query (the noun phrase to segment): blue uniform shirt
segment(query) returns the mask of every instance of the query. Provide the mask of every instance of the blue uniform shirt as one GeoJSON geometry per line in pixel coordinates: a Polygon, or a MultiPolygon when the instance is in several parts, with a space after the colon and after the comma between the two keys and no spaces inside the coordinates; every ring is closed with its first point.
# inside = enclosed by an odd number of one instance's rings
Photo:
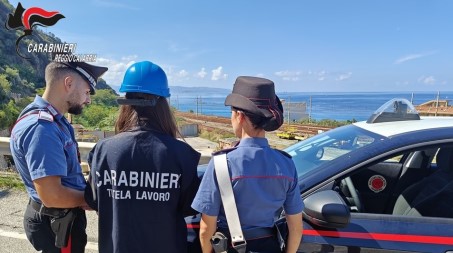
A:
{"type": "MultiPolygon", "coordinates": [[[[251,228],[260,227],[272,227],[274,224],[274,217],[277,212],[282,206],[287,214],[296,214],[301,212],[304,206],[300,194],[297,178],[297,172],[294,164],[291,158],[277,150],[271,149],[266,138],[243,138],[236,148],[227,153],[227,161],[239,216],[242,228],[246,230],[251,228]]],[[[215,173],[213,159],[211,159],[196,196],[192,204],[192,208],[202,213],[212,216],[218,216],[218,226],[225,229],[227,225],[224,210],[221,204],[221,198],[215,173]]]]}
{"type": "Polygon", "coordinates": [[[64,186],[78,190],[84,190],[86,184],[82,172],[78,158],[77,143],[74,136],[73,128],[63,115],[57,112],[55,108],[42,98],[37,95],[34,101],[24,109],[12,131],[10,145],[11,152],[17,169],[21,176],[27,191],[31,198],[37,202],[41,202],[36,192],[33,182],[34,180],[48,176],[61,176],[61,181],[64,186]]]}

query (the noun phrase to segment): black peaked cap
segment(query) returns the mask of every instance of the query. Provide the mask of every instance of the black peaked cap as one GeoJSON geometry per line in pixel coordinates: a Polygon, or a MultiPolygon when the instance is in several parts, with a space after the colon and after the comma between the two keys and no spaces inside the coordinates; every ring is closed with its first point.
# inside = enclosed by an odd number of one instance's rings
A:
{"type": "Polygon", "coordinates": [[[273,131],[279,128],[283,123],[283,107],[280,100],[275,93],[274,83],[270,80],[264,78],[245,76],[239,76],[236,80],[233,87],[232,93],[228,95],[225,101],[225,105],[234,107],[265,118],[269,121],[262,127],[267,131],[273,131]]]}

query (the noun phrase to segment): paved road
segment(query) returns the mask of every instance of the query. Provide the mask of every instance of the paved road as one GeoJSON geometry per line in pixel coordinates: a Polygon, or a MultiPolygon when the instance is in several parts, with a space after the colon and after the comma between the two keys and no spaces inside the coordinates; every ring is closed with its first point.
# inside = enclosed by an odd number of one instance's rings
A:
{"type": "MultiPolygon", "coordinates": [[[[0,253],[21,253],[36,252],[26,238],[23,227],[23,214],[28,201],[28,197],[25,191],[0,189],[0,253]]],[[[97,237],[98,239],[97,230],[98,222],[96,212],[91,211],[87,213],[87,219],[88,223],[87,230],[88,238],[89,244],[88,242],[86,253],[93,253],[97,252],[97,237]]]]}

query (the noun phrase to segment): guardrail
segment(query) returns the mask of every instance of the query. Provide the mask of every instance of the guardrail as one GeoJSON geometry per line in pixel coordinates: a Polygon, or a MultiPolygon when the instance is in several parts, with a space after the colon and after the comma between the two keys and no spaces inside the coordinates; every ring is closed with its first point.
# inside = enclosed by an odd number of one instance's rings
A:
{"type": "MultiPolygon", "coordinates": [[[[84,172],[88,171],[87,158],[88,154],[92,149],[95,145],[97,143],[87,142],[78,142],[78,144],[82,162],[82,169],[84,172]]],[[[6,137],[0,137],[0,159],[3,159],[3,156],[10,155],[11,155],[9,141],[10,143],[10,138],[6,137]]],[[[211,157],[210,155],[208,156],[204,156],[202,155],[200,159],[199,164],[204,164],[208,163],[211,157]]],[[[0,167],[0,169],[4,169],[2,168],[0,167]]]]}
{"type": "MultiPolygon", "coordinates": [[[[81,158],[82,162],[86,162],[87,156],[88,154],[95,145],[97,143],[85,142],[78,142],[79,150],[80,150],[81,158]]],[[[6,137],[0,137],[0,156],[11,155],[9,141],[10,143],[10,138],[6,137]]],[[[47,147],[43,147],[41,148],[45,148],[47,147]]]]}

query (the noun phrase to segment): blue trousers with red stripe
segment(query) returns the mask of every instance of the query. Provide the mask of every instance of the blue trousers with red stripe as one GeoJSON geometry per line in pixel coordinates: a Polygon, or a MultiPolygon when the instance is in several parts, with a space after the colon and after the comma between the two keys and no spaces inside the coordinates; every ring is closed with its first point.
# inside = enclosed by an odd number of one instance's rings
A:
{"type": "Polygon", "coordinates": [[[28,204],[24,216],[24,227],[26,235],[28,239],[37,251],[42,251],[42,253],[84,253],[87,241],[86,226],[87,222],[85,212],[81,208],[78,212],[73,224],[70,239],[67,247],[62,249],[55,247],[55,235],[51,228],[50,223],[51,217],[44,215],[42,215],[31,207],[28,204]]]}

